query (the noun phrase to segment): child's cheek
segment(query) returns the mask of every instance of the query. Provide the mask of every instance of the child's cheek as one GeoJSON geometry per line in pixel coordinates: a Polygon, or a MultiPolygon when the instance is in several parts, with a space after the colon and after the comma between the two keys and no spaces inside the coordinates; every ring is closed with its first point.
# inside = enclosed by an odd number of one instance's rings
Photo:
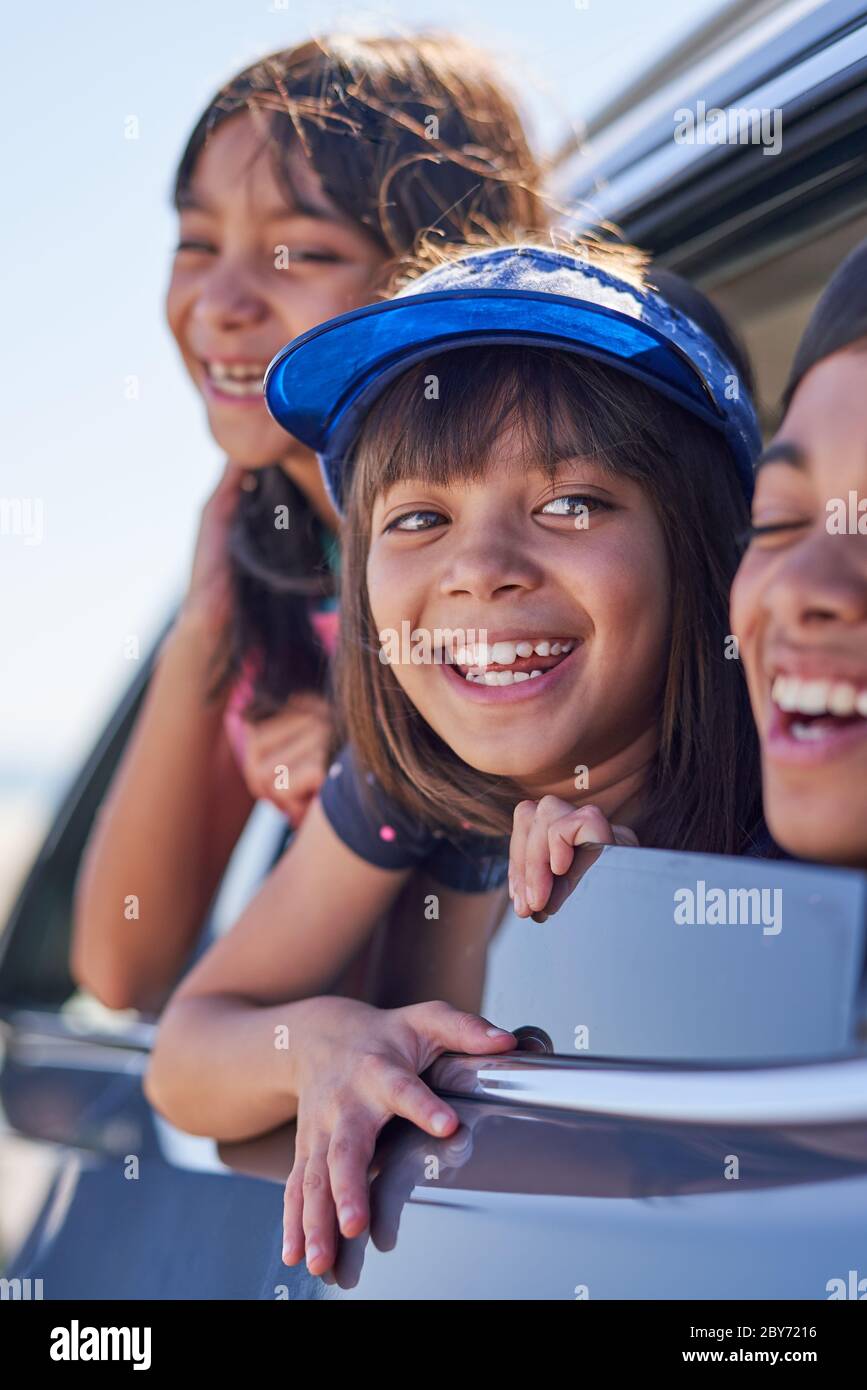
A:
{"type": "Polygon", "coordinates": [[[761,680],[760,657],[760,641],[762,606],[761,599],[766,562],[757,551],[747,551],[733,582],[730,604],[730,621],[732,634],[736,637],[738,645],[738,655],[742,663],[757,723],[761,724],[762,711],[759,690],[761,680]]]}
{"type": "Polygon", "coordinates": [[[652,624],[658,619],[663,630],[669,621],[670,605],[670,578],[667,556],[661,530],[649,525],[624,529],[622,533],[595,547],[592,553],[576,554],[572,575],[575,597],[588,612],[597,630],[604,624],[615,631],[626,628],[635,623],[652,624]]]}
{"type": "Polygon", "coordinates": [[[373,582],[368,581],[368,599],[376,635],[392,630],[400,632],[402,618],[408,616],[406,600],[402,599],[398,578],[386,583],[382,574],[378,574],[373,582]]]}
{"type": "Polygon", "coordinates": [[[402,623],[408,621],[414,628],[423,610],[425,597],[429,590],[418,553],[397,553],[374,541],[369,552],[366,574],[369,605],[377,632],[387,628],[400,633],[402,623]]]}

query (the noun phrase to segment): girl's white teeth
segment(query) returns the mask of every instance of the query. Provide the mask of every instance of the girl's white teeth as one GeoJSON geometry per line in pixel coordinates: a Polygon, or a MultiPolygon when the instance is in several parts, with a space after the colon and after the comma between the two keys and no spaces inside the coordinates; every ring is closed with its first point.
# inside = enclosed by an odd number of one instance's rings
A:
{"type": "Polygon", "coordinates": [[[256,379],[261,381],[264,376],[265,366],[257,364],[229,364],[213,361],[208,363],[208,369],[212,375],[218,378],[232,378],[245,380],[256,379]]]}
{"type": "MultiPolygon", "coordinates": [[[[525,681],[530,679],[530,673],[506,671],[478,673],[471,670],[466,673],[465,679],[470,682],[481,683],[493,686],[504,686],[525,681]]],[[[532,675],[537,676],[543,674],[539,671],[533,671],[532,675]]]]}
{"type": "Polygon", "coordinates": [[[261,393],[266,367],[257,365],[233,365],[210,362],[205,365],[209,376],[223,393],[239,396],[247,396],[261,393]]]}
{"type": "Polygon", "coordinates": [[[822,740],[827,735],[827,726],[821,723],[813,724],[804,724],[798,721],[793,721],[790,730],[796,741],[815,741],[822,740]]]}
{"type": "Polygon", "coordinates": [[[843,717],[852,715],[856,710],[857,692],[854,686],[848,683],[839,683],[831,687],[828,698],[828,708],[832,714],[843,717]]]}
{"type": "MultiPolygon", "coordinates": [[[[797,676],[780,674],[773,681],[771,696],[774,703],[785,712],[819,716],[827,713],[839,717],[846,717],[856,714],[867,718],[867,689],[859,691],[849,682],[824,679],[804,679],[797,676]]],[[[810,726],[797,723],[797,729],[803,730],[810,726]]],[[[802,737],[801,733],[795,734],[795,722],[791,730],[796,737],[802,737]]],[[[812,732],[809,737],[818,737],[812,732]]]]}
{"type": "Polygon", "coordinates": [[[490,665],[507,666],[513,664],[516,659],[525,659],[535,654],[546,657],[551,656],[566,655],[573,649],[574,641],[557,641],[541,640],[535,643],[523,639],[518,641],[506,640],[496,642],[491,645],[480,643],[462,647],[455,653],[457,664],[478,667],[484,667],[490,665]]]}

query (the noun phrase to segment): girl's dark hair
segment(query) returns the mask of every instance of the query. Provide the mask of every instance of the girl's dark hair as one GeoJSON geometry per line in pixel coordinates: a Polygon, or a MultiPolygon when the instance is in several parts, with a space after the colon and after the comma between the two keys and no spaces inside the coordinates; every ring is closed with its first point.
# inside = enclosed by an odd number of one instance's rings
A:
{"type": "MultiPolygon", "coordinates": [[[[489,61],[478,49],[451,34],[402,38],[325,37],[267,56],[235,76],[211,101],[192,132],[176,173],[175,206],[182,208],[199,157],[210,135],[232,116],[247,112],[257,119],[277,177],[291,204],[299,200],[292,184],[290,155],[301,149],[333,202],[379,245],[387,259],[382,283],[399,257],[412,254],[421,235],[432,233],[443,245],[483,242],[492,234],[518,237],[545,225],[544,208],[537,190],[541,178],[517,112],[489,61]]],[[[236,600],[232,638],[223,679],[232,679],[247,658],[256,657],[251,717],[263,717],[282,706],[292,690],[321,686],[326,671],[308,619],[310,594],[327,592],[330,580],[324,556],[325,528],[315,520],[306,498],[277,464],[256,472],[250,493],[242,496],[231,541],[236,600]],[[287,506],[294,545],[287,562],[285,530],[274,532],[275,507],[287,506]]]]}
{"type": "Polygon", "coordinates": [[[460,760],[423,720],[403,692],[390,665],[382,663],[366,585],[371,513],[376,497],[404,476],[440,485],[469,476],[483,476],[492,447],[504,428],[519,423],[528,458],[553,472],[558,457],[588,455],[607,469],[637,480],[651,499],[665,536],[671,577],[670,653],[659,717],[659,746],[646,791],[639,838],[647,846],[736,854],[755,845],[762,831],[761,788],[757,740],[739,661],[727,659],[729,588],[739,561],[749,511],[725,442],[708,427],[643,384],[607,366],[570,354],[525,347],[473,347],[432,357],[397,379],[375,403],[359,437],[346,521],[338,689],[345,730],[365,765],[388,791],[424,820],[452,830],[468,823],[485,834],[507,834],[515,803],[523,794],[512,782],[481,774],[460,760]],[[432,369],[438,377],[440,408],[425,398],[424,382],[432,369]]]}
{"type": "Polygon", "coordinates": [[[807,372],[825,358],[862,340],[867,340],[867,238],[849,254],[838,268],[816,304],[797,349],[783,398],[783,410],[787,410],[796,389],[807,372]]]}

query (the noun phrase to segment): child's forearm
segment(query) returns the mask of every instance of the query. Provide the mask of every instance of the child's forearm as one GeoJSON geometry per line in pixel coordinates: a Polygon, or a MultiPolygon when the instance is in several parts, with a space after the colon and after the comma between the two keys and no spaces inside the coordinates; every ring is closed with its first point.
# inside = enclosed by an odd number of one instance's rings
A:
{"type": "Polygon", "coordinates": [[[208,699],[213,641],[181,622],[169,635],[159,656],[145,704],[88,847],[76,896],[72,964],[75,977],[109,1006],[156,1009],[172,987],[193,944],[219,876],[253,803],[236,769],[231,767],[228,746],[222,735],[222,706],[208,699]]]}
{"type": "Polygon", "coordinates": [[[369,1016],[367,1005],[333,997],[334,983],[365,944],[377,922],[389,909],[410,871],[387,870],[365,863],[337,837],[318,801],[313,804],[296,836],[233,928],[214,943],[185,978],[163,1013],[146,1089],[155,1106],[181,1128],[225,1140],[248,1138],[295,1117],[298,1075],[308,1067],[314,1045],[321,1047],[324,1058],[345,1045],[347,1031],[333,1035],[333,1020],[369,1016]]]}
{"type": "Polygon", "coordinates": [[[268,1131],[295,1118],[298,1046],[303,1043],[305,1014],[315,1000],[305,1000],[273,1006],[255,1005],[236,997],[211,995],[180,997],[171,1002],[163,1015],[145,1083],[146,1094],[155,1107],[170,1121],[185,1131],[228,1141],[248,1138],[268,1131]]]}

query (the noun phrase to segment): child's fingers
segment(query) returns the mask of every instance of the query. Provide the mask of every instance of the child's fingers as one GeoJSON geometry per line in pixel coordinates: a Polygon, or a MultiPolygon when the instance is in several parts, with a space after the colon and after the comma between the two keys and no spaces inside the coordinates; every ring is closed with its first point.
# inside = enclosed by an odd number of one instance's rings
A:
{"type": "Polygon", "coordinates": [[[247,759],[252,766],[273,778],[279,768],[286,768],[294,779],[303,771],[306,776],[311,776],[311,769],[315,769],[321,782],[325,778],[327,763],[326,746],[323,739],[310,736],[297,737],[293,735],[275,736],[274,731],[265,731],[248,723],[246,727],[246,737],[247,759]]]}
{"type": "Polygon", "coordinates": [[[302,1184],[306,1160],[297,1157],[284,1191],[282,1259],[286,1265],[295,1265],[303,1258],[305,1246],[302,1218],[303,1202],[302,1184]]]}
{"type": "Polygon", "coordinates": [[[303,1198],[303,1226],[305,1241],[307,1266],[310,1273],[316,1275],[323,1274],[332,1268],[336,1255],[336,1216],[330,1182],[327,1158],[327,1136],[320,1136],[307,1160],[302,1184],[303,1198]]]}
{"type": "MultiPolygon", "coordinates": [[[[515,1046],[516,1040],[512,1033],[491,1024],[489,1020],[471,1012],[457,1009],[443,1001],[431,1001],[423,1004],[409,1006],[400,1011],[422,1039],[430,1044],[429,1061],[444,1051],[485,1055],[494,1051],[507,1050],[515,1046]]],[[[422,1072],[430,1061],[419,1067],[422,1072]]]]}
{"type": "MultiPolygon", "coordinates": [[[[635,847],[639,846],[638,838],[630,828],[615,824],[610,826],[610,838],[596,818],[599,814],[595,808],[584,808],[594,812],[593,816],[584,816],[577,832],[570,833],[560,821],[549,828],[551,868],[555,875],[553,887],[543,912],[533,913],[533,921],[542,922],[558,911],[573,892],[587,871],[597,861],[604,843],[635,847]]],[[[582,813],[576,812],[576,818],[582,813]]]]}
{"type": "Polygon", "coordinates": [[[347,1238],[360,1235],[369,1223],[369,1173],[376,1142],[376,1126],[366,1113],[360,1111],[343,1116],[332,1134],[328,1152],[328,1161],[331,1189],[336,1209],[338,1225],[342,1235],[347,1238]]]}
{"type": "Polygon", "coordinates": [[[458,1127],[459,1121],[455,1110],[441,1100],[407,1067],[384,1063],[377,1078],[377,1095],[384,1112],[389,1116],[394,1115],[403,1117],[430,1135],[440,1137],[451,1132],[458,1127]]]}
{"type": "Polygon", "coordinates": [[[516,913],[520,916],[528,915],[526,900],[525,871],[527,838],[535,818],[536,806],[535,801],[525,800],[516,805],[513,815],[513,827],[510,842],[509,881],[509,890],[516,913]]]}
{"type": "Polygon", "coordinates": [[[326,777],[326,769],[322,756],[294,765],[280,750],[272,757],[262,755],[256,750],[248,749],[245,756],[244,779],[251,795],[257,799],[268,800],[289,816],[294,824],[318,793],[326,777]]]}
{"type": "Polygon", "coordinates": [[[316,756],[290,770],[290,778],[294,796],[301,800],[309,800],[317,795],[326,777],[326,769],[321,758],[316,756]]]}
{"type": "Polygon", "coordinates": [[[573,864],[565,874],[555,876],[553,888],[544,912],[533,916],[535,921],[543,921],[560,910],[564,903],[574,891],[588,869],[597,860],[602,849],[584,847],[579,853],[575,853],[573,864]]]}
{"type": "Polygon", "coordinates": [[[533,912],[540,912],[546,905],[553,886],[553,876],[551,867],[548,830],[550,822],[546,817],[540,802],[535,820],[529,832],[527,843],[525,876],[526,884],[526,901],[529,909],[533,912]]]}
{"type": "Polygon", "coordinates": [[[273,776],[270,784],[260,780],[256,791],[256,781],[248,782],[248,787],[254,795],[270,801],[285,814],[296,828],[319,791],[324,779],[324,773],[321,769],[316,772],[311,768],[301,773],[297,778],[292,770],[288,777],[291,786],[287,788],[275,786],[273,776]]]}
{"type": "Polygon", "coordinates": [[[249,735],[255,739],[262,756],[275,758],[280,753],[284,762],[300,762],[315,755],[322,761],[330,732],[319,715],[293,714],[281,715],[257,723],[248,720],[249,735]]]}
{"type": "Polygon", "coordinates": [[[554,822],[548,829],[549,862],[553,873],[560,875],[568,873],[573,861],[575,848],[584,844],[610,845],[615,843],[614,831],[608,820],[596,806],[584,806],[554,822]]]}
{"type": "Polygon", "coordinates": [[[284,812],[293,829],[297,831],[300,827],[315,798],[313,795],[302,798],[290,798],[284,803],[277,803],[280,809],[284,812]]]}

